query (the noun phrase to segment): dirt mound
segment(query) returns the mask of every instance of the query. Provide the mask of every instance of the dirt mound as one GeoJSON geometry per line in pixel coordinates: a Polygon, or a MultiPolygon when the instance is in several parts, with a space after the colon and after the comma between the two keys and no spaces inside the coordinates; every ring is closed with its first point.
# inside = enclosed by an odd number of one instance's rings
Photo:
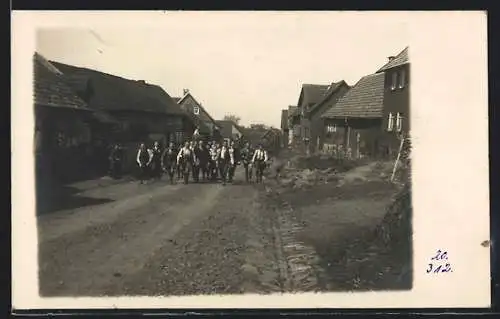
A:
{"type": "Polygon", "coordinates": [[[397,247],[401,245],[405,242],[411,241],[411,232],[412,234],[411,223],[412,208],[411,199],[411,187],[407,183],[400,192],[396,196],[392,204],[388,208],[387,212],[381,224],[376,228],[376,236],[377,240],[386,245],[397,247]]]}

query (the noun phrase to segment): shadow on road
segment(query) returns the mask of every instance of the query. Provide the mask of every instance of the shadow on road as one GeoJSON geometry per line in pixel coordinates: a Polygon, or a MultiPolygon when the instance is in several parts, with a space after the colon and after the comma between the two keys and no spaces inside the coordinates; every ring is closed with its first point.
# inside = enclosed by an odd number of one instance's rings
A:
{"type": "Polygon", "coordinates": [[[114,201],[111,199],[86,197],[78,194],[78,188],[62,185],[51,185],[50,187],[37,185],[36,192],[36,211],[37,215],[43,215],[62,210],[78,208],[88,206],[103,204],[114,201]]]}

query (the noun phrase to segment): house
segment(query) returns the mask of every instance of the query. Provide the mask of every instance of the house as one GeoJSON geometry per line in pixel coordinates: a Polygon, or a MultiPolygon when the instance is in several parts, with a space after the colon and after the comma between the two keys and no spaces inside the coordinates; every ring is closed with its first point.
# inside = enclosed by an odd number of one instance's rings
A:
{"type": "Polygon", "coordinates": [[[91,140],[91,129],[90,124],[93,114],[86,104],[70,87],[60,71],[40,54],[34,53],[34,102],[35,124],[35,149],[38,180],[47,179],[59,180],[76,177],[75,173],[82,173],[85,166],[85,148],[91,140]]]}
{"type": "Polygon", "coordinates": [[[281,126],[282,136],[285,137],[282,142],[283,142],[283,147],[288,147],[289,141],[288,136],[289,138],[289,122],[288,109],[285,109],[281,110],[281,126]]]}
{"type": "Polygon", "coordinates": [[[378,142],[382,133],[382,124],[384,92],[384,74],[371,74],[361,78],[336,104],[335,106],[327,110],[322,116],[324,120],[326,135],[334,146],[342,145],[347,152],[348,148],[353,156],[373,156],[377,155],[378,149],[378,142]]]}
{"type": "Polygon", "coordinates": [[[223,139],[228,140],[234,140],[234,139],[238,140],[244,136],[244,134],[243,129],[238,126],[237,124],[232,121],[228,120],[218,120],[220,121],[216,121],[216,123],[220,129],[220,133],[223,139]]]}
{"type": "Polygon", "coordinates": [[[297,106],[298,108],[298,114],[300,121],[300,135],[298,136],[302,143],[303,150],[308,150],[311,139],[311,123],[308,114],[312,110],[313,106],[320,102],[324,97],[330,85],[303,84],[301,89],[297,106]]]}
{"type": "Polygon", "coordinates": [[[393,154],[399,151],[400,137],[408,137],[410,130],[410,95],[409,91],[410,79],[410,64],[408,50],[410,49],[406,46],[400,53],[395,56],[388,57],[388,62],[377,71],[378,74],[383,73],[385,80],[384,98],[383,127],[388,134],[387,139],[386,152],[393,154]]]}
{"type": "Polygon", "coordinates": [[[181,97],[175,97],[174,100],[179,105],[181,109],[189,114],[198,128],[200,134],[206,138],[214,139],[218,140],[221,138],[220,133],[220,128],[212,117],[203,106],[199,103],[188,89],[183,90],[184,95],[181,97]]]}
{"type": "Polygon", "coordinates": [[[365,156],[388,158],[395,156],[399,149],[400,137],[408,135],[410,127],[409,118],[409,68],[408,47],[395,56],[389,57],[389,61],[375,73],[363,77],[339,100],[335,106],[325,112],[322,116],[325,122],[325,129],[331,137],[332,145],[342,145],[345,150],[350,150],[352,156],[358,157],[365,156]]]}
{"type": "Polygon", "coordinates": [[[194,124],[189,117],[161,87],[147,83],[143,80],[131,80],[94,70],[60,63],[51,62],[69,78],[75,90],[87,103],[90,108],[112,116],[120,121],[123,133],[120,138],[123,142],[147,142],[158,141],[165,143],[171,141],[182,142],[185,134],[193,131],[194,124]]]}
{"type": "MultiPolygon", "coordinates": [[[[139,142],[145,142],[150,145],[154,141],[159,141],[163,144],[173,141],[178,143],[183,142],[186,137],[194,131],[194,124],[187,113],[182,110],[169,95],[161,87],[147,83],[143,80],[132,80],[86,68],[74,66],[52,61],[51,63],[61,71],[68,80],[74,90],[86,103],[88,107],[103,114],[117,119],[120,123],[120,135],[111,137],[101,133],[95,137],[95,144],[100,145],[103,150],[115,138],[125,146],[124,172],[136,169],[135,160],[135,153],[139,142]]],[[[102,151],[100,158],[107,158],[107,151],[102,151]]]]}
{"type": "Polygon", "coordinates": [[[309,133],[308,138],[310,139],[308,144],[309,150],[308,148],[309,154],[323,150],[324,141],[328,142],[328,138],[324,123],[324,119],[320,116],[327,110],[335,106],[339,99],[345,95],[351,87],[343,80],[338,82],[334,82],[330,84],[320,101],[304,110],[302,117],[302,125],[308,128],[309,133]]]}
{"type": "Polygon", "coordinates": [[[282,143],[282,135],[280,130],[275,128],[269,128],[260,138],[260,142],[263,146],[271,155],[277,153],[281,147],[282,143]]]}

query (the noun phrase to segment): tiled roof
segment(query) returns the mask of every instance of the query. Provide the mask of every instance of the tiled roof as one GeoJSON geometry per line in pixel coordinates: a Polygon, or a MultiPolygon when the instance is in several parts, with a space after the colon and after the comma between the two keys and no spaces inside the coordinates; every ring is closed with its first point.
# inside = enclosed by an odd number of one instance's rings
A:
{"type": "Polygon", "coordinates": [[[331,108],[321,116],[325,118],[378,118],[382,117],[384,92],[384,73],[378,73],[374,74],[368,75],[362,78],[331,108]]]}
{"type": "Polygon", "coordinates": [[[343,85],[347,85],[347,84],[344,80],[335,83],[334,81],[329,87],[328,85],[327,91],[323,94],[323,98],[314,105],[309,111],[310,113],[315,112],[316,108],[317,109],[332,95],[343,85]]]}
{"type": "Polygon", "coordinates": [[[238,129],[239,133],[239,135],[243,135],[244,133],[242,129],[236,124],[232,121],[226,120],[219,120],[217,121],[216,122],[219,127],[220,127],[220,131],[221,135],[225,138],[232,138],[232,127],[234,126],[238,129]]]}
{"type": "Polygon", "coordinates": [[[376,72],[382,72],[389,69],[399,66],[409,63],[408,47],[407,47],[402,51],[390,61],[386,63],[383,67],[382,67],[376,72]]]}
{"type": "Polygon", "coordinates": [[[288,130],[288,111],[289,110],[285,109],[281,111],[281,128],[286,130],[287,128],[288,130]]]}
{"type": "Polygon", "coordinates": [[[303,100],[307,104],[313,103],[315,104],[321,101],[327,91],[330,85],[305,84],[303,84],[302,87],[303,100]]]}
{"type": "Polygon", "coordinates": [[[35,104],[53,107],[57,107],[77,109],[88,110],[85,103],[71,88],[67,83],[59,70],[49,62],[42,56],[36,53],[34,57],[34,98],[35,104]]]}
{"type": "Polygon", "coordinates": [[[81,90],[82,85],[89,85],[93,93],[89,98],[88,103],[90,108],[98,110],[114,111],[117,110],[128,110],[149,112],[182,115],[185,114],[181,109],[161,87],[140,81],[131,80],[89,69],[55,62],[50,62],[54,65],[74,84],[76,89],[81,90]]]}

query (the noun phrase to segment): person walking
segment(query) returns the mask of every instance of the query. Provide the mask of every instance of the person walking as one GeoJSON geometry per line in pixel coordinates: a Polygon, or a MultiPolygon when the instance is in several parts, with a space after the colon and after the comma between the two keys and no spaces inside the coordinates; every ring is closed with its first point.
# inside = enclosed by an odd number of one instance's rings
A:
{"type": "Polygon", "coordinates": [[[122,174],[123,155],[123,151],[119,144],[116,144],[112,147],[109,158],[110,164],[110,176],[115,179],[121,178],[122,174]]]}
{"type": "Polygon", "coordinates": [[[136,161],[139,167],[139,176],[140,184],[143,184],[147,179],[148,169],[147,171],[148,165],[149,162],[150,164],[151,158],[150,154],[147,149],[145,143],[140,143],[136,158],[136,161]]]}
{"type": "Polygon", "coordinates": [[[151,166],[152,177],[156,180],[160,180],[162,175],[161,158],[163,153],[159,142],[155,140],[152,150],[150,168],[151,166]]]}
{"type": "Polygon", "coordinates": [[[211,147],[209,151],[209,158],[208,169],[209,175],[211,180],[214,181],[217,179],[218,171],[218,164],[219,158],[218,160],[219,153],[217,147],[215,143],[212,143],[211,147]]]}
{"type": "Polygon", "coordinates": [[[192,170],[194,158],[194,155],[189,142],[186,141],[184,147],[181,148],[177,156],[177,165],[180,166],[183,176],[184,180],[184,184],[188,184],[189,178],[189,176],[192,170]]]}
{"type": "Polygon", "coordinates": [[[233,154],[230,150],[230,148],[228,145],[227,141],[224,141],[222,148],[221,146],[220,155],[220,164],[222,168],[221,170],[222,180],[223,186],[224,184],[225,186],[229,176],[231,166],[234,165],[234,159],[233,154]]]}
{"type": "Polygon", "coordinates": [[[232,160],[229,166],[228,173],[228,178],[230,183],[232,183],[236,167],[238,159],[239,159],[238,154],[239,153],[236,148],[235,145],[234,141],[230,141],[229,145],[229,149],[230,156],[232,159],[232,160]]]}
{"type": "Polygon", "coordinates": [[[253,166],[256,168],[256,182],[258,183],[262,183],[264,170],[267,164],[268,157],[267,153],[263,148],[261,144],[259,144],[258,147],[253,156],[252,161],[253,166]]]}
{"type": "Polygon", "coordinates": [[[176,161],[177,153],[174,146],[174,143],[171,142],[167,148],[163,151],[161,158],[161,166],[163,170],[164,171],[168,174],[170,181],[171,184],[174,184],[174,177],[176,166],[176,161]]]}
{"type": "Polygon", "coordinates": [[[253,173],[252,161],[254,153],[254,151],[250,143],[246,142],[244,147],[241,151],[241,158],[245,171],[245,180],[247,183],[252,181],[253,173]]]}

